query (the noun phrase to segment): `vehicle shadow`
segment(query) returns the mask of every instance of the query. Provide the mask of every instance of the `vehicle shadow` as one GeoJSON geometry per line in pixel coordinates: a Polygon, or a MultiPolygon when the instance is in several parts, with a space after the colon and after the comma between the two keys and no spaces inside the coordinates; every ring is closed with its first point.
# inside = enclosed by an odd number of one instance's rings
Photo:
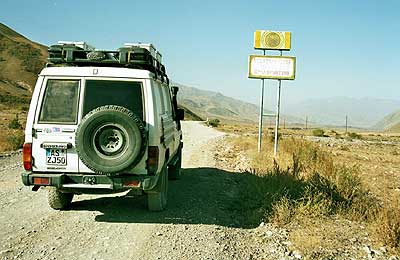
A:
{"type": "Polygon", "coordinates": [[[95,221],[102,222],[137,223],[202,224],[213,224],[234,227],[251,228],[257,226],[260,222],[248,216],[248,207],[255,206],[243,203],[243,189],[246,189],[246,194],[251,194],[253,185],[260,177],[247,173],[240,173],[230,172],[215,168],[190,168],[182,170],[182,179],[174,181],[169,181],[168,201],[168,205],[167,209],[161,212],[148,212],[147,207],[146,196],[130,196],[129,194],[94,198],[74,201],[68,211],[98,211],[102,214],[95,216],[95,221]],[[242,209],[245,205],[246,210],[242,209]]]}

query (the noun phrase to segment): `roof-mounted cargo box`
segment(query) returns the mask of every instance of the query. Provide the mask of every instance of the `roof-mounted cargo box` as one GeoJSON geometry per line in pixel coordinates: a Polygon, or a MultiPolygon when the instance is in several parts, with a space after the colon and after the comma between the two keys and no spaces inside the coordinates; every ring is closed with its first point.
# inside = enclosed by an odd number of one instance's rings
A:
{"type": "Polygon", "coordinates": [[[162,63],[162,57],[161,53],[159,53],[156,49],[153,44],[145,43],[125,43],[124,46],[127,47],[140,48],[147,49],[156,60],[160,63],[162,63]]]}
{"type": "Polygon", "coordinates": [[[95,50],[95,47],[85,42],[81,41],[58,41],[57,43],[60,45],[72,45],[80,48],[84,50],[95,50]]]}
{"type": "Polygon", "coordinates": [[[102,50],[98,50],[84,42],[64,42],[58,42],[58,45],[51,45],[48,50],[49,55],[47,66],[60,66],[64,65],[73,66],[93,66],[116,67],[122,67],[147,70],[152,72],[163,81],[169,82],[164,65],[161,64],[161,55],[157,52],[152,44],[142,44],[138,45],[132,44],[125,44],[125,46],[120,48],[115,51],[102,50]]]}

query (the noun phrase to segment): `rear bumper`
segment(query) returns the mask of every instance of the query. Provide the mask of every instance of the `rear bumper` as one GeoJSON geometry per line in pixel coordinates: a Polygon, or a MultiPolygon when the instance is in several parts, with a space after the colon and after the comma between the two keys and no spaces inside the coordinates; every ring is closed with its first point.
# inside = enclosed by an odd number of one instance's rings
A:
{"type": "Polygon", "coordinates": [[[157,182],[159,174],[155,176],[139,175],[127,175],[111,176],[91,174],[79,174],[57,173],[42,173],[22,172],[22,181],[25,186],[52,186],[65,191],[72,191],[81,193],[106,192],[118,192],[131,189],[138,189],[146,191],[154,188],[157,182]],[[48,184],[43,184],[42,181],[39,185],[34,178],[44,178],[48,179],[48,184]]]}

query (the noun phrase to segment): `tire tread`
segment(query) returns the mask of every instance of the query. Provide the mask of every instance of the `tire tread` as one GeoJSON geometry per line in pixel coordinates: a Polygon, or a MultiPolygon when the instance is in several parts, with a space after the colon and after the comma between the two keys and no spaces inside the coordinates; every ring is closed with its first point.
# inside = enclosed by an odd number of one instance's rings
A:
{"type": "Polygon", "coordinates": [[[60,191],[56,188],[54,187],[50,187],[50,189],[48,191],[48,202],[50,207],[54,209],[59,210],[63,209],[67,207],[71,204],[73,197],[74,194],[70,193],[64,193],[60,191]]]}

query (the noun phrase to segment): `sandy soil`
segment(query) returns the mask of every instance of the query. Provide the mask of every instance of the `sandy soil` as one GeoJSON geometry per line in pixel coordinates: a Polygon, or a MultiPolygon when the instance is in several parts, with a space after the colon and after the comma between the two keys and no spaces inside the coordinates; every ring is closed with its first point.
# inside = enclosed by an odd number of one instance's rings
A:
{"type": "MultiPolygon", "coordinates": [[[[47,204],[46,190],[42,189],[35,193],[21,183],[20,174],[23,170],[21,166],[21,153],[0,158],[0,249],[0,259],[153,259],[303,259],[302,253],[298,251],[291,241],[289,231],[267,223],[250,222],[240,207],[240,194],[250,177],[253,181],[256,176],[240,173],[235,168],[236,158],[226,142],[223,134],[198,122],[184,122],[183,177],[178,181],[169,181],[168,208],[162,212],[148,212],[146,206],[146,198],[142,196],[131,196],[126,193],[105,196],[85,195],[75,196],[70,209],[62,211],[51,210],[47,204]]],[[[350,259],[351,254],[340,253],[331,259],[350,259]]],[[[362,252],[362,259],[368,259],[372,253],[362,252]]],[[[357,243],[357,251],[360,252],[362,243],[357,243]]]]}
{"type": "Polygon", "coordinates": [[[105,196],[83,195],[75,196],[71,208],[64,211],[51,210],[47,204],[47,191],[43,189],[33,192],[21,183],[20,174],[23,170],[20,162],[22,154],[16,154],[0,159],[0,235],[0,259],[172,259],[257,259],[255,251],[242,252],[242,237],[250,234],[236,219],[234,213],[229,210],[229,204],[234,203],[235,183],[231,173],[216,168],[213,150],[223,134],[196,122],[183,122],[184,138],[183,178],[177,181],[170,181],[168,209],[161,213],[147,212],[145,196],[133,197],[125,193],[105,196]]]}

